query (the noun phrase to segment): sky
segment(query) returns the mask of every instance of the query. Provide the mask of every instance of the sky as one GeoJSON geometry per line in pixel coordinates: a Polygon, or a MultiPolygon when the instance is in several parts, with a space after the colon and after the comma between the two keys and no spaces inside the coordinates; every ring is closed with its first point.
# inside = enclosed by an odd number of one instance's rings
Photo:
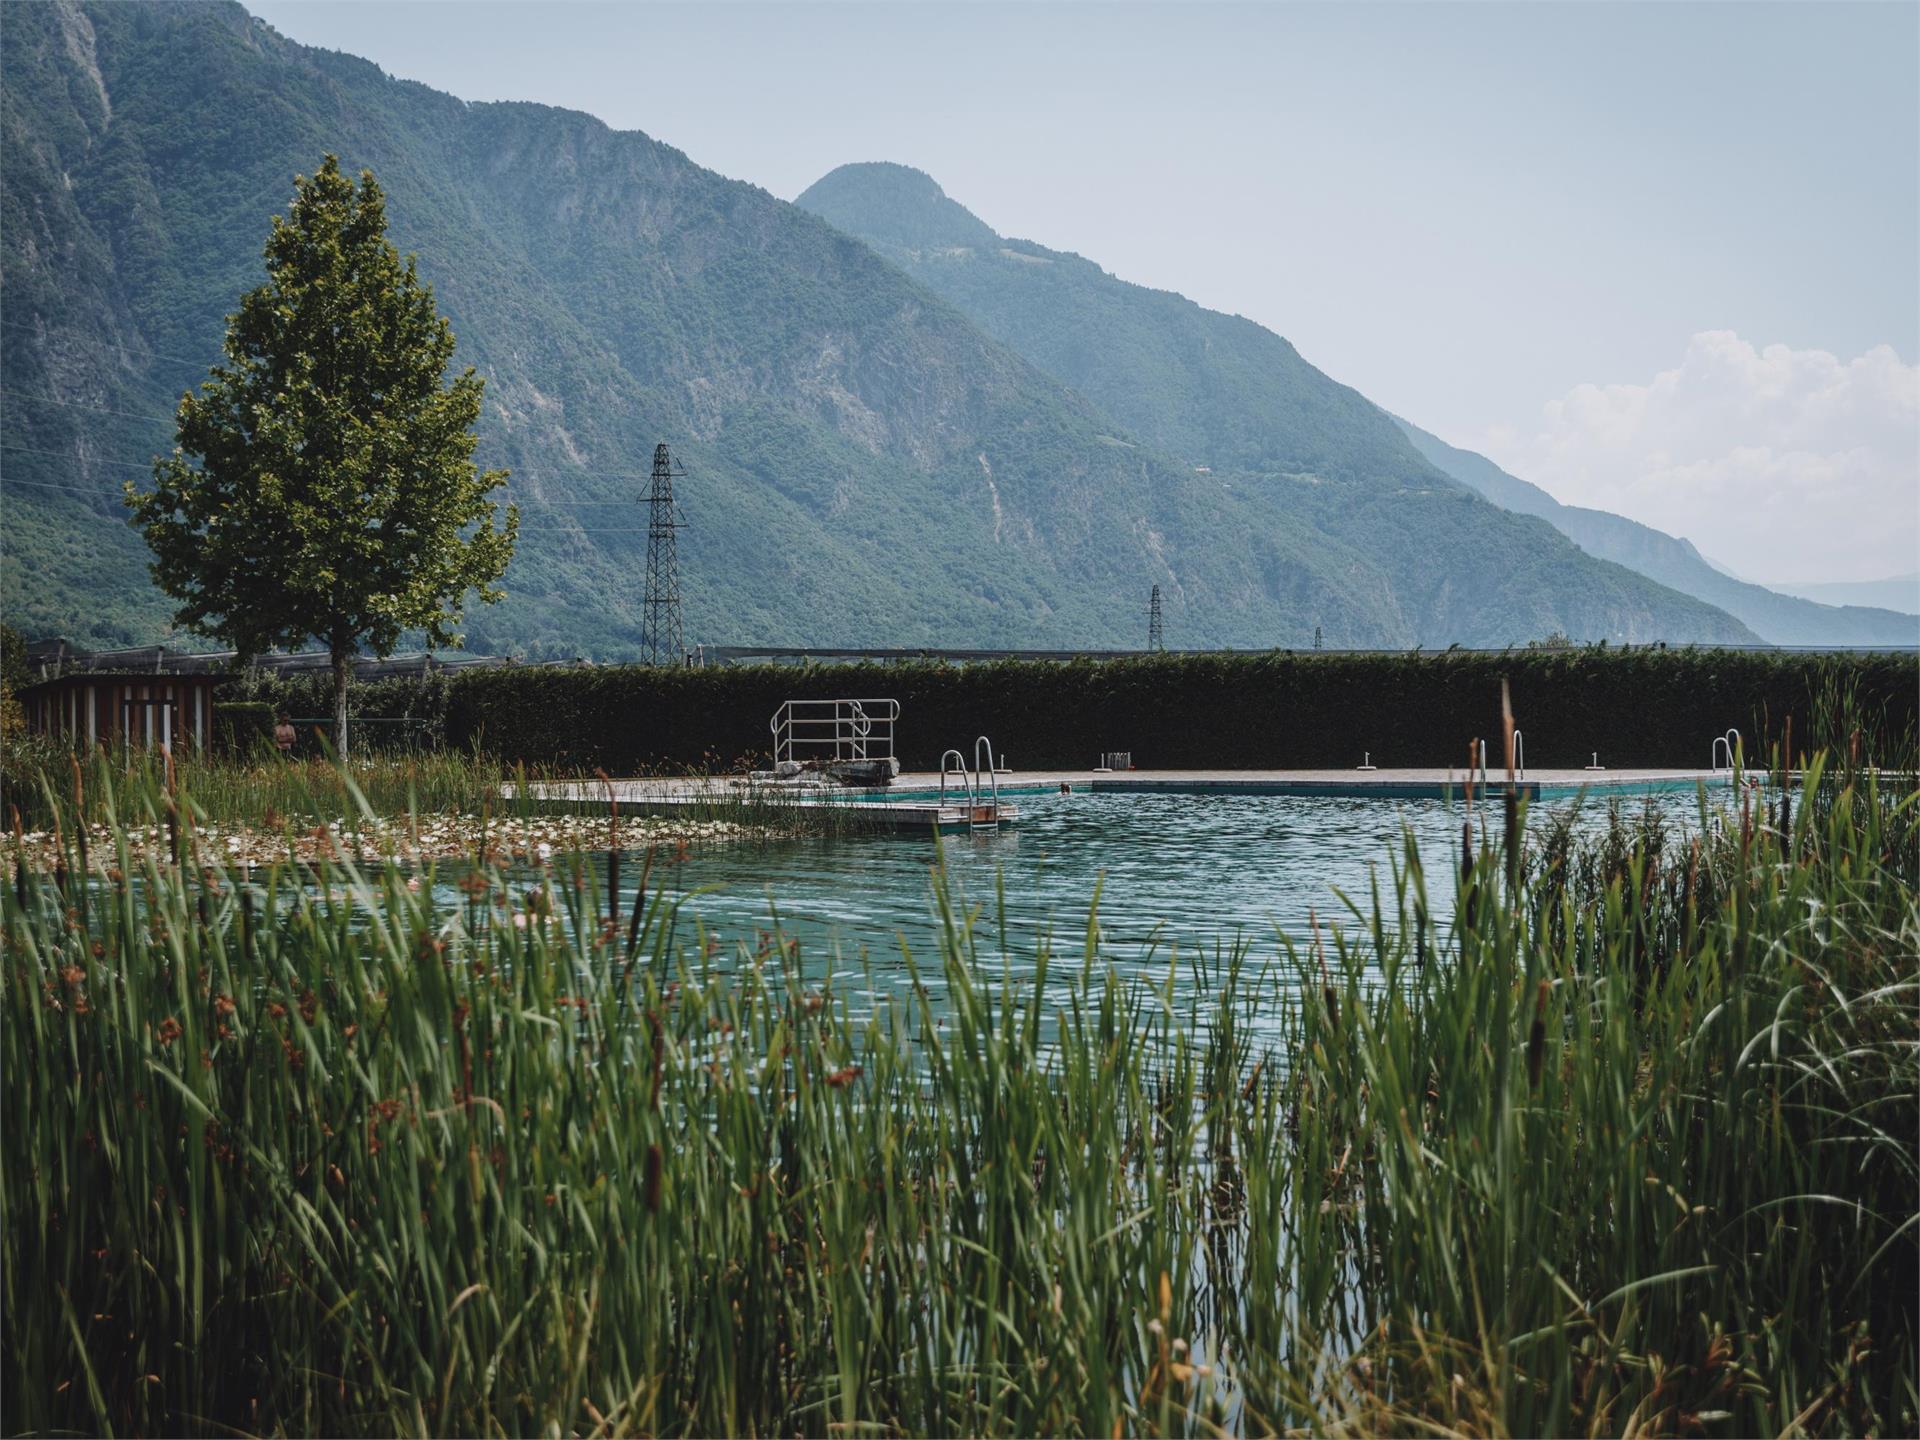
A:
{"type": "Polygon", "coordinates": [[[1920,568],[1920,4],[1624,4],[812,3],[605,4],[247,0],[249,8],[294,40],[364,55],[393,73],[475,100],[524,99],[576,108],[674,145],[702,164],[790,199],[839,163],[886,159],[917,166],[998,231],[1086,255],[1121,277],[1252,318],[1288,337],[1312,363],[1411,421],[1491,458],[1569,502],[1613,510],[1674,532],[1745,577],[1780,581],[1861,580],[1920,568]]]}

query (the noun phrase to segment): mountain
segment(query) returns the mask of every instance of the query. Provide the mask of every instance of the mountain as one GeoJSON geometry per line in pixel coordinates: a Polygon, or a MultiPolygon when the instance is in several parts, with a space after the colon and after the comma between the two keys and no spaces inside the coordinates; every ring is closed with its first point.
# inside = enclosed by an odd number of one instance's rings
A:
{"type": "MultiPolygon", "coordinates": [[[[1274,477],[1305,471],[1350,480],[1409,471],[1405,450],[1410,447],[1431,467],[1509,512],[1543,519],[1583,551],[1717,607],[1772,644],[1912,644],[1917,636],[1911,620],[1890,611],[1812,603],[1733,579],[1706,562],[1689,543],[1611,513],[1562,505],[1542,490],[1391,416],[1314,368],[1284,339],[1246,319],[1208,311],[1176,294],[1126,284],[1078,256],[999,236],[923,173],[897,164],[842,165],[811,187],[795,202],[872,244],[1027,358],[1088,396],[1151,442],[1192,463],[1274,477]]],[[[1324,528],[1339,530],[1338,518],[1321,515],[1324,528]]]]}
{"type": "Polygon", "coordinates": [[[1910,615],[1920,615],[1920,572],[1911,572],[1870,581],[1795,583],[1775,583],[1767,587],[1780,593],[1792,595],[1830,605],[1857,605],[1879,607],[1910,615]]]}
{"type": "Polygon", "coordinates": [[[1544,490],[1505,471],[1484,456],[1452,446],[1403,420],[1397,422],[1419,451],[1443,471],[1507,509],[1545,519],[1589,553],[1620,564],[1715,605],[1739,619],[1771,643],[1787,645],[1910,645],[1920,642],[1920,626],[1914,615],[1860,604],[1816,603],[1824,597],[1799,597],[1741,580],[1703,556],[1691,543],[1613,513],[1562,504],[1544,490]]]}
{"type": "Polygon", "coordinates": [[[1597,638],[1607,625],[1635,627],[1640,638],[1751,641],[1752,631],[1707,605],[1583,554],[1555,530],[1485,503],[1420,455],[1386,412],[1309,364],[1287,340],[1249,320],[1206,310],[1181,296],[1125,283],[1079,256],[1000,236],[919,171],[897,164],[863,163],[838,167],[799,196],[796,203],[867,242],[1028,360],[1094,402],[1142,440],[1199,472],[1229,478],[1237,493],[1254,493],[1376,559],[1396,588],[1461,612],[1487,606],[1481,616],[1456,622],[1505,640],[1560,630],[1597,638]],[[1480,580],[1489,568],[1507,573],[1497,597],[1480,580]],[[1495,610],[1506,607],[1523,626],[1500,629],[1495,610]]]}
{"type": "MultiPolygon", "coordinates": [[[[473,649],[618,658],[636,653],[644,563],[646,470],[656,441],[684,462],[680,558],[690,641],[1037,646],[1138,644],[1147,587],[1161,585],[1174,645],[1300,645],[1319,628],[1333,645],[1500,644],[1559,630],[1581,638],[1743,640],[1751,634],[1724,613],[1581,554],[1543,522],[1508,516],[1427,464],[1372,408],[1301,364],[1300,444],[1208,460],[1048,368],[866,245],[805,210],[704,169],[670,146],[574,112],[521,103],[474,104],[386,75],[364,59],[295,45],[233,3],[52,3],[8,6],[0,184],[1,609],[21,629],[101,644],[166,639],[167,604],[146,584],[146,550],[122,518],[118,487],[170,444],[173,404],[217,356],[224,316],[258,280],[268,218],[326,152],[380,176],[395,242],[419,262],[487,390],[478,460],[511,469],[523,529],[502,605],[469,613],[473,649]]],[[[956,218],[939,206],[898,220],[945,237],[956,218]]]]}

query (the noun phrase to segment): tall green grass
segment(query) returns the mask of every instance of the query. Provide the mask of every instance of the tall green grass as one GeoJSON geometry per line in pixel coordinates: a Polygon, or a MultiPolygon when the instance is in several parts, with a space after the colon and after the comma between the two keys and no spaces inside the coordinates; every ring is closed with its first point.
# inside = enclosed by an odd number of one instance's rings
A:
{"type": "Polygon", "coordinates": [[[57,741],[27,737],[10,745],[1,773],[11,808],[28,828],[49,828],[57,817],[71,824],[75,786],[74,766],[79,766],[80,813],[92,824],[105,820],[113,794],[146,795],[169,791],[190,796],[191,808],[206,820],[276,826],[286,819],[323,820],[345,816],[500,812],[504,787],[519,773],[482,754],[451,751],[420,751],[359,757],[345,768],[326,758],[286,760],[264,747],[251,756],[193,752],[184,747],[173,757],[152,747],[100,747],[77,755],[57,741]]]}
{"type": "MultiPolygon", "coordinates": [[[[451,815],[527,819],[545,816],[609,814],[600,781],[543,767],[508,766],[485,754],[440,750],[359,756],[346,767],[326,758],[285,759],[265,749],[251,757],[183,752],[173,758],[155,748],[97,748],[82,756],[57,743],[30,737],[10,746],[0,770],[9,821],[40,832],[81,819],[93,826],[109,821],[114,796],[159,795],[161,813],[171,799],[176,814],[223,825],[246,825],[270,832],[290,823],[302,829],[337,819],[349,830],[372,820],[451,815]],[[542,786],[567,781],[588,798],[571,801],[542,798],[542,786]]],[[[719,822],[790,834],[840,835],[871,828],[863,813],[852,807],[807,803],[807,797],[766,787],[740,792],[718,780],[695,789],[693,799],[663,812],[689,824],[719,822]]],[[[630,804],[621,812],[632,816],[645,808],[630,804]]]]}
{"type": "Polygon", "coordinates": [[[993,906],[966,909],[935,872],[931,946],[903,953],[905,998],[863,971],[835,974],[770,924],[758,947],[724,955],[669,943],[676,899],[631,866],[610,888],[563,867],[536,884],[477,870],[450,906],[399,869],[334,865],[254,883],[194,861],[192,809],[149,780],[93,794],[119,825],[175,822],[183,864],[139,862],[121,844],[108,883],[17,873],[4,898],[1,1424],[9,1431],[397,1433],[1569,1433],[1912,1433],[1916,1406],[1916,957],[1915,796],[1816,768],[1793,798],[1711,816],[1698,846],[1636,834],[1524,844],[1518,810],[1441,863],[1404,847],[1387,886],[1268,956],[1222,954],[1186,984],[1126,981],[1102,960],[1096,909],[1073,944],[1006,936],[993,906]],[[1458,915],[1430,900],[1428,863],[1461,871],[1458,915]]]}

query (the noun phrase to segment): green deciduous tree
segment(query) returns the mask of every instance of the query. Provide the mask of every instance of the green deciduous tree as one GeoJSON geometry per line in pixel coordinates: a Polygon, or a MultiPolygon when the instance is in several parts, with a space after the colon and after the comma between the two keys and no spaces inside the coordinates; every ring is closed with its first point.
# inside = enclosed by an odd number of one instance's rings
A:
{"type": "Polygon", "coordinates": [[[347,686],[357,649],[388,654],[404,631],[423,630],[430,645],[454,644],[465,594],[492,603],[513,548],[518,514],[508,506],[502,523],[489,493],[506,480],[506,471],[479,472],[472,459],[484,380],[470,367],[443,384],[456,339],[414,266],[387,241],[383,193],[369,170],[354,184],[330,154],[314,177],[298,177],[289,217],[275,216],[265,251],[268,282],[245,295],[228,322],[224,363],[178,407],[176,451],[155,461],[155,490],[141,495],[128,485],[128,502],[154,553],[153,578],[176,601],[178,622],[250,656],[274,645],[320,641],[330,652],[334,677],[336,746],[347,751],[347,686]]]}

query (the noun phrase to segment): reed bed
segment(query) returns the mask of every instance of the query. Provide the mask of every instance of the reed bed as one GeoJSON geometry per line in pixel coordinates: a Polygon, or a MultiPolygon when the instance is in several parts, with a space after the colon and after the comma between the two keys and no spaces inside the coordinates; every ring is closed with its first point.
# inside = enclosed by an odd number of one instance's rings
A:
{"type": "Polygon", "coordinates": [[[117,826],[172,823],[180,864],[119,853],[100,884],[77,853],[49,876],[17,871],[0,904],[4,944],[1,1423],[10,1432],[861,1434],[1372,1433],[1895,1434],[1916,1430],[1917,1249],[1915,794],[1814,759],[1801,790],[1710,816],[1698,837],[1526,838],[1524,806],[1481,803],[1456,856],[1393,855],[1390,881],[1308,935],[1208,961],[1193,987],[1126,981],[1103,960],[1095,895],[1084,937],[1009,937],[992,905],[967,907],[933,871],[931,945],[896,958],[915,981],[905,1000],[870,1002],[871,974],[836,973],[778,930],[734,954],[671,942],[677,900],[644,864],[595,880],[562,864],[535,883],[476,867],[450,906],[401,868],[337,862],[246,877],[194,859],[192,807],[147,776],[92,792],[117,826]],[[1460,902],[1446,915],[1428,905],[1426,865],[1460,869],[1460,902]]]}
{"type": "MultiPolygon", "coordinates": [[[[423,822],[439,821],[482,837],[489,820],[528,826],[608,815],[603,775],[585,780],[547,767],[508,766],[483,752],[425,751],[361,756],[344,766],[328,759],[287,759],[265,752],[248,757],[100,747],[83,756],[56,744],[30,737],[10,744],[0,764],[0,779],[14,831],[74,831],[76,820],[96,828],[110,824],[112,797],[157,794],[171,798],[179,814],[246,836],[249,855],[280,843],[289,829],[303,835],[322,825],[366,840],[366,848],[383,852],[397,833],[419,844],[423,822]],[[544,790],[578,790],[589,798],[582,800],[543,799],[544,790]]],[[[764,789],[742,792],[717,779],[693,789],[693,800],[662,811],[655,827],[686,832],[720,829],[755,835],[843,835],[865,829],[862,815],[851,807],[807,804],[797,796],[764,789]]],[[[590,825],[555,825],[558,848],[580,848],[579,838],[595,833],[590,825]]],[[[631,822],[642,818],[640,807],[618,809],[631,822]]]]}
{"type": "Polygon", "coordinates": [[[9,804],[28,828],[49,828],[57,817],[71,827],[75,792],[72,766],[81,764],[80,814],[92,824],[106,819],[112,796],[185,791],[194,810],[205,820],[277,827],[281,821],[461,813],[499,812],[509,805],[501,797],[517,772],[484,754],[441,750],[360,756],[344,767],[329,759],[285,759],[264,748],[250,756],[190,752],[183,747],[173,758],[156,748],[97,748],[80,758],[61,744],[30,736],[10,741],[3,770],[9,804]]]}

